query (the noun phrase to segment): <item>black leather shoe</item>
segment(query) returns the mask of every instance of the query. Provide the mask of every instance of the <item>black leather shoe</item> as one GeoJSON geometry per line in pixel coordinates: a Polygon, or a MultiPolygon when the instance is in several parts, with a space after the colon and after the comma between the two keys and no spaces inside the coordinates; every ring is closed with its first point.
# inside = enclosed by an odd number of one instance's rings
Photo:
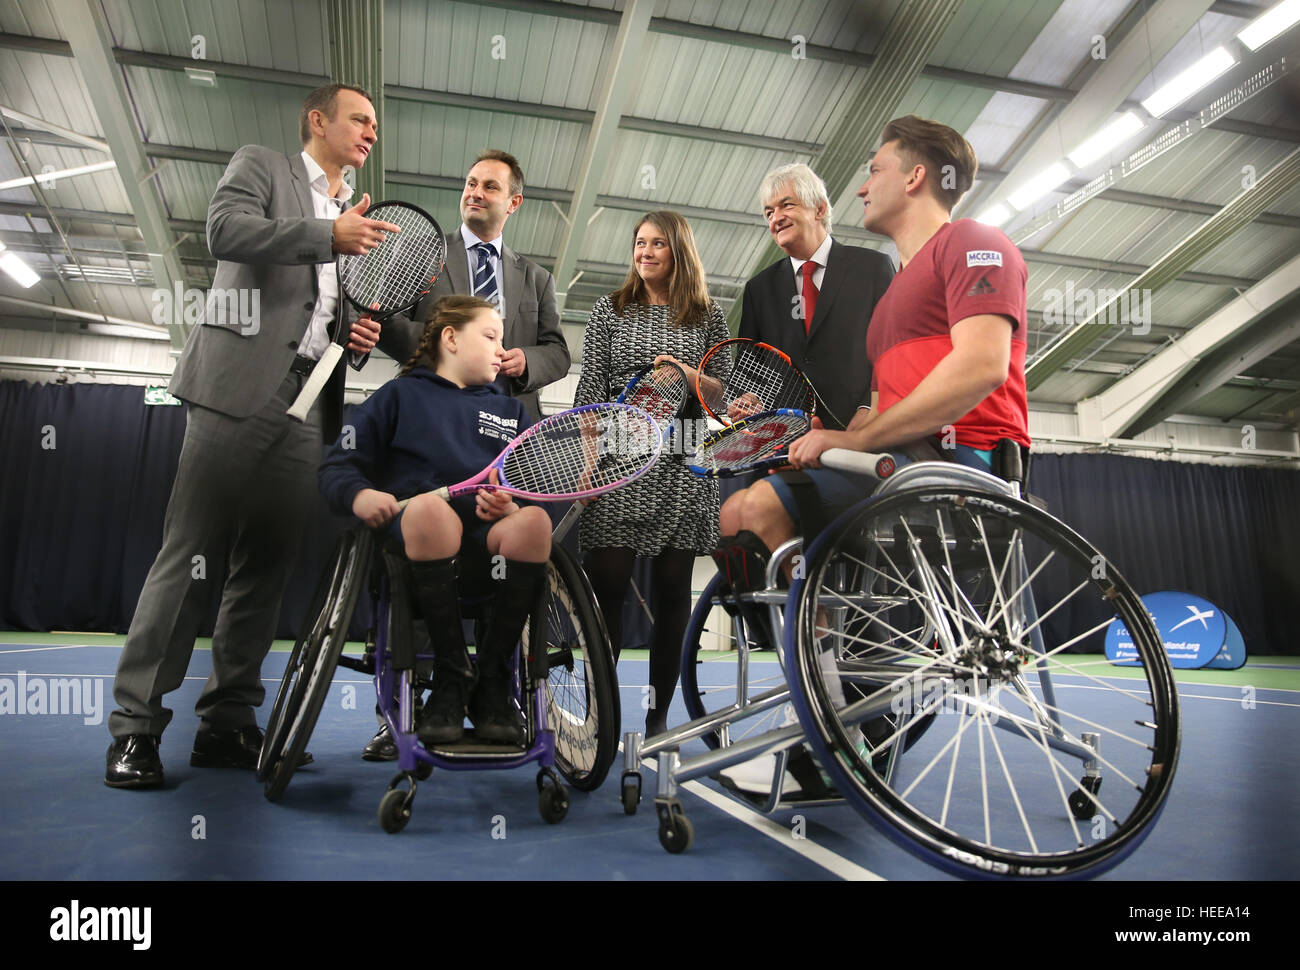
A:
{"type": "MultiPolygon", "coordinates": [[[[263,742],[263,732],[256,725],[224,731],[218,731],[202,726],[196,735],[190,761],[192,767],[232,768],[250,770],[256,769],[263,742]]],[[[298,763],[297,768],[309,764],[314,760],[310,753],[304,752],[298,763]]]]}
{"type": "Polygon", "coordinates": [[[385,762],[398,760],[398,749],[388,727],[385,723],[367,744],[362,752],[362,759],[369,762],[385,762]]]}
{"type": "Polygon", "coordinates": [[[114,739],[107,751],[107,760],[105,783],[109,787],[143,789],[161,787],[164,781],[163,768],[158,752],[159,737],[146,734],[133,734],[114,739]]]}

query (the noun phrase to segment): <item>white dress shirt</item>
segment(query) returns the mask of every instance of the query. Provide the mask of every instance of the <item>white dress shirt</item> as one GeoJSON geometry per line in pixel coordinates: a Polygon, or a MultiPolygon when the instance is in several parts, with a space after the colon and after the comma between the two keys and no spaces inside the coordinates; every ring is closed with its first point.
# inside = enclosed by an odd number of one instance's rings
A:
{"type": "MultiPolygon", "coordinates": [[[[335,316],[339,298],[338,280],[335,261],[316,264],[318,287],[317,301],[297,351],[300,355],[318,360],[330,342],[329,326],[335,316]]],[[[336,197],[330,197],[327,174],[305,149],[302,154],[310,185],[314,216],[332,221],[338,217],[353,193],[352,187],[343,181],[336,197]]]]}
{"type": "MultiPolygon", "coordinates": [[[[830,249],[832,244],[832,239],[829,233],[810,258],[819,266],[813,273],[813,282],[820,294],[830,249]]],[[[802,286],[801,267],[808,260],[803,260],[789,257],[794,270],[797,291],[802,294],[802,286]]]]}

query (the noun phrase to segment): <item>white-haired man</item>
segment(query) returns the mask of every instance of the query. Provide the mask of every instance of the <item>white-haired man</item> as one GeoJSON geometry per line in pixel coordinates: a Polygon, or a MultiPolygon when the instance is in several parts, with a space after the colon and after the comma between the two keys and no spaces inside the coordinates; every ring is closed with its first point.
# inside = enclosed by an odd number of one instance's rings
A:
{"type": "MultiPolygon", "coordinates": [[[[831,236],[832,208],[823,180],[806,164],[789,164],[770,171],[761,182],[759,196],[770,235],[786,255],[754,276],[744,287],[739,335],[768,343],[786,352],[809,379],[819,396],[818,412],[826,428],[842,430],[861,409],[870,405],[872,370],[867,353],[867,330],[874,309],[895,275],[891,260],[881,252],[840,243],[831,236]]],[[[724,541],[716,557],[723,570],[743,570],[746,556],[765,556],[760,535],[737,526],[732,517],[723,520],[724,541]]],[[[772,782],[771,756],[723,772],[723,783],[743,791],[765,792],[772,782]]],[[[806,791],[808,798],[824,793],[820,773],[803,748],[791,752],[787,792],[806,791]]],[[[817,491],[799,484],[799,475],[783,486],[804,503],[805,520],[819,516],[821,508],[817,491]]]]}
{"type": "Polygon", "coordinates": [[[786,255],[754,276],[744,287],[739,335],[768,343],[786,352],[809,379],[821,397],[820,411],[825,427],[840,430],[852,420],[857,408],[869,405],[872,372],[866,351],[866,333],[873,309],[895,275],[890,258],[875,250],[843,245],[831,237],[832,209],[823,181],[805,164],[791,164],[769,171],[760,186],[760,200],[771,237],[786,255]]]}

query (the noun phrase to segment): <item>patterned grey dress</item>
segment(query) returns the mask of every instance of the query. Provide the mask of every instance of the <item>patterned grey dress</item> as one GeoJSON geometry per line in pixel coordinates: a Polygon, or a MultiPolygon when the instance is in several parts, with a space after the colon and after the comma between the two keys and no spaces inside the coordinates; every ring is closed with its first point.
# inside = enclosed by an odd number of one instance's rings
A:
{"type": "MultiPolygon", "coordinates": [[[[637,480],[590,503],[579,520],[579,539],[583,554],[595,548],[627,547],[641,556],[655,556],[668,548],[706,554],[718,544],[720,507],[717,481],[698,478],[688,470],[678,433],[652,469],[637,480]]],[[[628,305],[622,317],[615,312],[608,294],[594,304],[585,332],[582,370],[574,406],[614,400],[638,370],[662,354],[669,354],[685,364],[697,368],[706,350],[730,336],[722,310],[711,300],[707,325],[682,328],[671,324],[669,306],[628,305]]]]}

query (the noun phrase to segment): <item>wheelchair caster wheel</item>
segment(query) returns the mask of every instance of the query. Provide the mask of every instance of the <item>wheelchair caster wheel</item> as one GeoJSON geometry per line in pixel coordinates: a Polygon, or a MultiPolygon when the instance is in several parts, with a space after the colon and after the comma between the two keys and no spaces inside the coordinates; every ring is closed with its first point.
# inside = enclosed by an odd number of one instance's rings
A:
{"type": "Polygon", "coordinates": [[[539,794],[539,811],[544,821],[550,824],[556,824],[563,820],[567,814],[569,806],[569,801],[566,790],[562,785],[556,784],[542,789],[539,794]]]}
{"type": "Polygon", "coordinates": [[[1070,794],[1067,800],[1071,812],[1076,819],[1085,821],[1094,817],[1098,812],[1098,805],[1093,796],[1100,790],[1102,778],[1098,777],[1084,777],[1080,782],[1081,787],[1070,794]]]}
{"type": "Polygon", "coordinates": [[[433,769],[432,765],[422,761],[417,763],[414,773],[416,778],[420,781],[426,780],[432,775],[433,769]]]}
{"type": "Polygon", "coordinates": [[[381,826],[386,833],[393,834],[401,831],[411,819],[411,810],[407,793],[398,789],[388,790],[382,799],[378,811],[378,815],[381,826]]]}
{"type": "Polygon", "coordinates": [[[684,813],[680,801],[676,799],[666,802],[656,802],[660,823],[658,833],[661,844],[665,850],[673,854],[678,854],[687,850],[693,842],[694,834],[692,825],[684,813]]]}
{"type": "Polygon", "coordinates": [[[623,772],[621,783],[621,797],[623,809],[626,815],[630,816],[636,814],[641,795],[641,775],[637,772],[623,772]]]}

